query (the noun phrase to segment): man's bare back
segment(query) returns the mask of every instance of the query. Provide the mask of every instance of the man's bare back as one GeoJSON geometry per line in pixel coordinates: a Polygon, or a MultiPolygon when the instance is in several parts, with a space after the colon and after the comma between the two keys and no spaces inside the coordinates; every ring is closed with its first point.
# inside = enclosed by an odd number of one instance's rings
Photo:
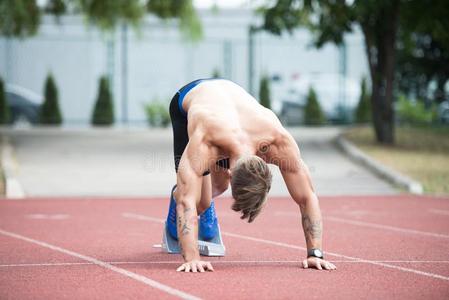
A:
{"type": "Polygon", "coordinates": [[[188,126],[189,136],[197,135],[207,145],[211,148],[211,163],[222,157],[230,157],[232,169],[236,159],[235,154],[241,151],[264,158],[268,162],[274,162],[273,147],[286,140],[288,134],[272,111],[260,105],[255,98],[238,85],[228,80],[214,80],[205,82],[194,88],[187,94],[183,103],[184,110],[188,112],[188,126]]]}

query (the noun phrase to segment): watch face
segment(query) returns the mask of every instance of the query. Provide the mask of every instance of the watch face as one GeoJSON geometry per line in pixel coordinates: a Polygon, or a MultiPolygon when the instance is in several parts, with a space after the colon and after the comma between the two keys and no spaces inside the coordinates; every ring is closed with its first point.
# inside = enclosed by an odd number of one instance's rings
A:
{"type": "Polygon", "coordinates": [[[322,251],[318,250],[320,249],[315,249],[313,254],[315,255],[313,256],[319,257],[323,257],[322,251]]]}

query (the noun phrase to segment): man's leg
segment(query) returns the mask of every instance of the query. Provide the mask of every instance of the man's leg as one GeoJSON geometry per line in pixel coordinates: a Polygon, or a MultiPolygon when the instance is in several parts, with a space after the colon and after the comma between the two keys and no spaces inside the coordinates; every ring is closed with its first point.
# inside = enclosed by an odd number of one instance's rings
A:
{"type": "MultiPolygon", "coordinates": [[[[180,112],[178,104],[179,97],[179,93],[176,93],[172,99],[170,105],[169,111],[172,124],[174,141],[173,145],[175,170],[178,171],[179,163],[185,148],[189,140],[187,128],[187,120],[185,116],[180,112]]],[[[175,239],[177,239],[177,231],[176,208],[176,200],[173,194],[175,187],[173,187],[170,197],[170,202],[169,209],[167,217],[167,228],[170,235],[175,239]]]]}
{"type": "Polygon", "coordinates": [[[198,214],[200,214],[210,207],[212,196],[212,192],[211,175],[209,174],[203,176],[201,193],[201,197],[200,202],[197,208],[198,214]]]}

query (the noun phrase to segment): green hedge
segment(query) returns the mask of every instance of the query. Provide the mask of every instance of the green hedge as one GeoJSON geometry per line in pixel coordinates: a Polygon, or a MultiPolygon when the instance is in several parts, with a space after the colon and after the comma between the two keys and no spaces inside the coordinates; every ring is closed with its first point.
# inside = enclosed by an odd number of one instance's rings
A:
{"type": "Polygon", "coordinates": [[[307,100],[304,112],[304,120],[306,125],[321,125],[325,123],[326,119],[318,100],[317,95],[313,88],[311,86],[308,93],[307,100]]]}
{"type": "Polygon", "coordinates": [[[408,99],[403,95],[400,95],[397,101],[396,106],[397,117],[400,122],[404,124],[418,125],[431,124],[437,120],[437,116],[435,107],[433,106],[426,110],[424,103],[421,101],[412,101],[408,99]]]}
{"type": "Polygon", "coordinates": [[[170,118],[168,108],[168,104],[166,104],[157,100],[155,100],[145,105],[145,110],[147,118],[148,124],[152,127],[167,127],[170,122],[170,118]]]}
{"type": "Polygon", "coordinates": [[[217,68],[215,68],[212,73],[212,78],[222,78],[222,76],[220,70],[217,68]]]}
{"type": "Polygon", "coordinates": [[[367,123],[371,121],[372,120],[371,103],[370,95],[367,90],[367,87],[366,78],[363,78],[361,84],[361,93],[359,101],[355,111],[355,122],[358,123],[367,123]]]}
{"type": "Polygon", "coordinates": [[[10,124],[10,119],[11,115],[10,112],[10,108],[6,100],[6,96],[4,87],[4,83],[2,78],[0,78],[0,124],[6,125],[4,124],[10,124]]]}
{"type": "Polygon", "coordinates": [[[111,91],[110,92],[109,84],[108,80],[106,76],[102,76],[99,81],[99,87],[98,94],[93,113],[92,118],[92,125],[106,126],[114,124],[114,110],[111,91]]]}
{"type": "Polygon", "coordinates": [[[52,75],[48,73],[45,83],[44,89],[45,99],[40,111],[40,123],[48,125],[58,125],[62,124],[62,117],[59,106],[58,97],[58,91],[54,80],[52,75]]]}
{"type": "Polygon", "coordinates": [[[270,91],[269,80],[268,76],[262,76],[260,83],[260,88],[259,92],[260,104],[269,109],[271,109],[271,100],[270,91]]]}

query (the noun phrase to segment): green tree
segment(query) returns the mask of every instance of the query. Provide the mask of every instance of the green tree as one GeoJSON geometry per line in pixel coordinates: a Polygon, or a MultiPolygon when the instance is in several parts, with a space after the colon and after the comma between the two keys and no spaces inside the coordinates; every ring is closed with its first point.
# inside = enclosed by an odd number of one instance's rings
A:
{"type": "Polygon", "coordinates": [[[393,97],[397,43],[397,33],[399,28],[409,26],[410,32],[415,31],[411,24],[426,24],[425,28],[430,28],[433,36],[437,36],[447,41],[447,31],[449,19],[447,15],[447,1],[443,0],[428,1],[424,0],[363,0],[345,1],[323,0],[277,0],[273,6],[262,9],[265,20],[263,28],[275,34],[280,34],[284,31],[290,31],[299,26],[306,26],[314,33],[316,46],[320,47],[329,42],[341,45],[345,33],[352,31],[354,25],[360,26],[363,32],[372,85],[371,89],[371,102],[373,123],[378,143],[394,144],[394,120],[393,97]]]}
{"type": "Polygon", "coordinates": [[[271,101],[270,88],[269,86],[270,80],[268,76],[264,75],[261,79],[260,84],[259,96],[260,104],[269,109],[271,109],[271,101]]]}
{"type": "Polygon", "coordinates": [[[304,111],[304,118],[305,124],[310,125],[321,125],[325,123],[325,117],[316,95],[316,93],[312,87],[310,87],[308,93],[306,105],[304,111]]]}
{"type": "Polygon", "coordinates": [[[89,23],[107,31],[112,30],[120,23],[130,24],[138,28],[147,12],[164,19],[171,18],[179,19],[179,29],[188,37],[192,40],[199,40],[202,36],[202,28],[201,23],[191,0],[87,0],[47,0],[44,5],[39,6],[37,0],[0,0],[0,34],[9,37],[24,37],[34,35],[37,31],[40,24],[42,12],[52,14],[58,17],[67,14],[84,14],[89,23]]]}
{"type": "Polygon", "coordinates": [[[44,89],[45,99],[40,111],[40,123],[50,125],[60,125],[62,122],[62,117],[59,106],[58,99],[58,91],[54,80],[52,75],[48,73],[45,83],[44,89]]]}
{"type": "Polygon", "coordinates": [[[367,123],[371,121],[371,114],[370,97],[368,93],[367,88],[366,78],[363,78],[361,82],[361,92],[359,101],[355,111],[355,121],[358,123],[367,123]]]}
{"type": "Polygon", "coordinates": [[[92,118],[92,125],[102,125],[104,126],[111,125],[114,123],[114,111],[111,91],[110,90],[108,81],[106,76],[102,76],[99,81],[99,87],[97,99],[95,104],[93,113],[92,118]]]}
{"type": "Polygon", "coordinates": [[[434,100],[439,103],[445,100],[446,96],[445,86],[449,78],[449,34],[447,34],[447,28],[449,28],[449,6],[447,1],[437,0],[432,2],[415,0],[402,8],[398,38],[399,39],[398,48],[397,69],[396,69],[398,92],[408,94],[415,98],[424,100],[428,104],[434,100]],[[432,87],[436,83],[436,90],[432,87]],[[418,11],[419,16],[416,15],[418,11]]]}
{"type": "Polygon", "coordinates": [[[139,26],[146,12],[146,5],[144,1],[136,0],[76,0],[76,9],[84,13],[90,23],[95,25],[101,29],[106,30],[113,30],[117,24],[121,22],[132,24],[135,28],[139,26]]]}
{"type": "Polygon", "coordinates": [[[4,124],[2,125],[9,124],[10,122],[10,108],[6,100],[5,90],[4,87],[4,83],[2,78],[0,78],[0,124],[4,124]]]}
{"type": "Polygon", "coordinates": [[[175,18],[179,19],[179,28],[186,38],[193,41],[197,41],[201,39],[203,35],[203,32],[200,20],[194,8],[192,0],[149,0],[147,4],[147,8],[149,12],[154,14],[162,19],[168,19],[175,18]]]}
{"type": "Polygon", "coordinates": [[[67,5],[66,1],[68,0],[48,0],[46,4],[43,9],[45,13],[47,13],[55,15],[57,17],[61,16],[62,15],[67,12],[67,5]]]}
{"type": "Polygon", "coordinates": [[[41,13],[36,1],[37,0],[0,0],[0,34],[7,37],[24,37],[33,35],[36,33],[39,26],[41,13]]]}

